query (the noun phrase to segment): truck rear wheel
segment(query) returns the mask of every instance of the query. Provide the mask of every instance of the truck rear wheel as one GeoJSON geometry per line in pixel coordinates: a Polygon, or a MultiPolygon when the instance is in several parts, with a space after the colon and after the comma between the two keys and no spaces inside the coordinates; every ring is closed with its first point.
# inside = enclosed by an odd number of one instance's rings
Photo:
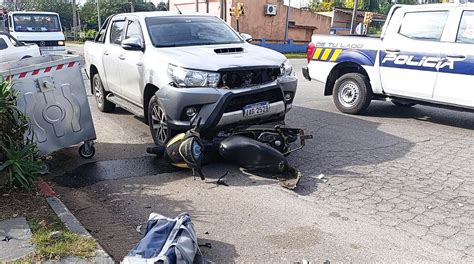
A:
{"type": "Polygon", "coordinates": [[[358,73],[347,73],[338,78],[335,83],[333,90],[333,99],[336,106],[341,112],[351,114],[359,114],[366,109],[369,105],[371,101],[372,97],[372,92],[369,80],[365,75],[358,73]]]}
{"type": "Polygon", "coordinates": [[[92,81],[94,96],[95,96],[98,109],[102,112],[113,112],[115,109],[115,104],[107,100],[106,96],[107,96],[108,92],[105,91],[102,84],[101,79],[98,73],[97,73],[93,75],[92,81]]]}

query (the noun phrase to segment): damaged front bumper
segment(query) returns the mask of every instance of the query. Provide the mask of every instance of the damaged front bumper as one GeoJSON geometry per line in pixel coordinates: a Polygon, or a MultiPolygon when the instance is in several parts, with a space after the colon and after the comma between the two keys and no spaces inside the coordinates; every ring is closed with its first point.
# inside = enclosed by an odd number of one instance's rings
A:
{"type": "Polygon", "coordinates": [[[231,126],[261,124],[283,120],[285,115],[292,107],[293,100],[296,93],[297,85],[297,78],[294,76],[286,76],[280,78],[276,81],[262,85],[240,88],[231,89],[202,87],[198,88],[180,88],[170,87],[158,90],[157,94],[160,102],[164,107],[168,116],[169,124],[174,130],[181,131],[189,130],[190,120],[192,118],[185,116],[186,108],[193,107],[197,109],[197,118],[201,118],[202,122],[202,126],[201,131],[216,131],[231,126]],[[243,108],[248,105],[260,102],[269,102],[269,111],[259,115],[247,117],[243,116],[243,108]]]}

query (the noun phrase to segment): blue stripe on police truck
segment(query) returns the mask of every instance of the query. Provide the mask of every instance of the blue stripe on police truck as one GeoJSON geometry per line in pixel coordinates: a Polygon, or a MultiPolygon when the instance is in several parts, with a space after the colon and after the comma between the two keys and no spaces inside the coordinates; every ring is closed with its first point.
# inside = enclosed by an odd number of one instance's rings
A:
{"type": "Polygon", "coordinates": [[[449,58],[445,56],[441,56],[440,54],[426,53],[387,53],[383,51],[380,51],[380,66],[383,67],[429,71],[458,74],[474,75],[474,57],[458,58],[449,58]]]}
{"type": "Polygon", "coordinates": [[[336,62],[353,62],[361,65],[368,66],[374,66],[376,58],[377,52],[376,50],[351,49],[348,49],[343,51],[337,59],[336,62]]]}

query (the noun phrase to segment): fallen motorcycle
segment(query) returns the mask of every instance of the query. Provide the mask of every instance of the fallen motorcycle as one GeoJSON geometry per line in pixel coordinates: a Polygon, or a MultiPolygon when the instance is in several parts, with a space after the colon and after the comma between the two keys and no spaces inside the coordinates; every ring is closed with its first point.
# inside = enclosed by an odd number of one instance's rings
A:
{"type": "Polygon", "coordinates": [[[282,186],[289,189],[295,189],[301,177],[300,173],[289,165],[286,156],[293,152],[303,148],[307,139],[312,139],[312,135],[305,135],[303,129],[289,128],[283,127],[279,125],[271,126],[253,126],[242,128],[237,128],[230,132],[221,134],[209,141],[205,142],[201,139],[199,131],[200,121],[199,119],[196,125],[192,127],[189,131],[177,135],[168,142],[166,146],[159,146],[148,148],[147,152],[164,158],[176,167],[193,169],[193,175],[197,172],[204,181],[204,176],[201,169],[205,151],[205,149],[214,150],[223,158],[238,165],[243,168],[249,171],[258,171],[278,174],[277,178],[282,186]],[[300,143],[298,147],[291,149],[291,144],[299,139],[300,143]]]}

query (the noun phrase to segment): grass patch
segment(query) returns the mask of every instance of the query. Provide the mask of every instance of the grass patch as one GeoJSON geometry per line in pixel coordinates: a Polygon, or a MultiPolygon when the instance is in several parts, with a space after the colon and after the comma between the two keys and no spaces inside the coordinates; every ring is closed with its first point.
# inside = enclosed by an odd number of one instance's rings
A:
{"type": "Polygon", "coordinates": [[[289,59],[303,58],[307,58],[307,54],[305,53],[285,53],[284,55],[289,59]]]}
{"type": "Polygon", "coordinates": [[[18,264],[29,263],[38,263],[45,260],[56,259],[68,256],[74,256],[87,259],[93,257],[97,248],[97,242],[91,237],[86,237],[70,232],[48,205],[45,198],[35,190],[29,190],[18,188],[4,188],[0,187],[0,220],[22,216],[26,218],[32,232],[32,242],[36,247],[35,253],[13,262],[18,264]]]}
{"type": "Polygon", "coordinates": [[[33,236],[32,241],[36,246],[35,259],[56,259],[68,256],[75,256],[85,258],[93,257],[97,246],[95,240],[91,237],[86,237],[78,235],[69,231],[56,216],[49,216],[47,220],[43,220],[39,221],[35,219],[29,221],[33,236]]]}

